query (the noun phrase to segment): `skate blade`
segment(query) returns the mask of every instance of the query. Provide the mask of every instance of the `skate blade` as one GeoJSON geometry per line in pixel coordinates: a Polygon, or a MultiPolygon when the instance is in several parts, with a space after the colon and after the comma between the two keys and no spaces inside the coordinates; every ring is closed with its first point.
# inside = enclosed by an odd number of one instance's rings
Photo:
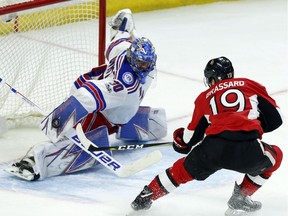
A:
{"type": "Polygon", "coordinates": [[[32,181],[34,179],[34,175],[30,173],[29,175],[29,173],[23,174],[24,173],[19,173],[19,169],[15,167],[10,167],[3,170],[5,171],[5,172],[17,177],[23,179],[27,181],[32,181]]]}
{"type": "Polygon", "coordinates": [[[257,216],[259,211],[249,212],[241,210],[237,210],[229,208],[228,208],[225,213],[225,216],[257,216]]]}
{"type": "Polygon", "coordinates": [[[145,210],[140,210],[134,211],[136,210],[132,210],[125,215],[126,216],[149,216],[149,211],[145,210]]]}

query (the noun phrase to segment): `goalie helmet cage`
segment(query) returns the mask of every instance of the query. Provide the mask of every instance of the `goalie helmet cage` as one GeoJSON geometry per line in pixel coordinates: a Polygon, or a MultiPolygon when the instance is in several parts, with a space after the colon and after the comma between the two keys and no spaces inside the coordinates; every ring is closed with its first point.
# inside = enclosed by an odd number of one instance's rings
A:
{"type": "MultiPolygon", "coordinates": [[[[47,112],[51,111],[69,96],[70,89],[75,79],[81,74],[90,71],[93,67],[105,63],[105,59],[104,55],[106,43],[106,0],[5,0],[0,2],[0,77],[40,107],[47,112]]],[[[0,116],[5,117],[8,128],[13,128],[21,126],[38,126],[40,122],[41,116],[23,101],[10,92],[7,88],[0,88],[0,116]]]]}

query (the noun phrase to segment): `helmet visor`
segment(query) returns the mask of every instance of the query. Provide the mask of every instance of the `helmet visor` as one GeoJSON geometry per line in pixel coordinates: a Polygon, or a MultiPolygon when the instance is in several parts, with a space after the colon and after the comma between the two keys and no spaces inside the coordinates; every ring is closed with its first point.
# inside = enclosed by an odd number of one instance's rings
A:
{"type": "Polygon", "coordinates": [[[149,71],[151,70],[149,70],[153,63],[152,62],[148,62],[137,59],[135,61],[135,65],[137,68],[139,70],[143,72],[149,71]]]}

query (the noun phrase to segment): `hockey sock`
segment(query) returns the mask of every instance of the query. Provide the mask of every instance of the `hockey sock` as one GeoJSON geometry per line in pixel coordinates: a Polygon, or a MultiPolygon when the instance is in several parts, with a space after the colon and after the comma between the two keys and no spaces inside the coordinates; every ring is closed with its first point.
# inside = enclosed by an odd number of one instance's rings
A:
{"type": "MultiPolygon", "coordinates": [[[[259,184],[259,185],[254,182],[250,177],[252,177],[253,176],[246,175],[245,176],[241,184],[239,185],[241,189],[241,193],[243,193],[245,195],[250,196],[254,194],[262,185],[259,184]]],[[[261,177],[259,176],[253,178],[258,178],[260,181],[261,177]]],[[[262,179],[262,184],[264,184],[265,179],[262,179]]]]}
{"type": "Polygon", "coordinates": [[[178,187],[180,184],[184,184],[189,181],[192,181],[193,179],[183,166],[184,158],[181,158],[173,164],[173,166],[167,169],[165,172],[158,175],[154,178],[148,186],[149,188],[153,193],[151,197],[152,200],[155,200],[167,194],[178,187]]]}
{"type": "Polygon", "coordinates": [[[153,193],[151,197],[152,200],[155,200],[163,196],[164,196],[169,193],[166,189],[162,184],[160,180],[159,179],[159,175],[157,175],[151,182],[148,186],[148,187],[153,193]]]}

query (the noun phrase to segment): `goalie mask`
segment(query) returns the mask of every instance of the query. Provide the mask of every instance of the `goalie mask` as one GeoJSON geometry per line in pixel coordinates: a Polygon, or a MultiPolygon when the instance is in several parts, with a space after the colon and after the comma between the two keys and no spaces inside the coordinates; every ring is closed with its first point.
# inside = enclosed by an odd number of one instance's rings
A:
{"type": "Polygon", "coordinates": [[[218,58],[212,59],[208,62],[204,70],[205,82],[205,84],[209,86],[209,88],[212,84],[211,83],[213,79],[216,82],[218,82],[225,79],[233,78],[234,76],[234,69],[231,62],[228,58],[222,56],[218,58]]]}
{"type": "Polygon", "coordinates": [[[155,53],[155,49],[153,45],[150,40],[144,37],[143,37],[135,39],[127,50],[127,59],[131,66],[133,70],[137,75],[139,77],[140,83],[144,84],[147,76],[152,70],[154,70],[156,63],[157,56],[155,53]]]}

